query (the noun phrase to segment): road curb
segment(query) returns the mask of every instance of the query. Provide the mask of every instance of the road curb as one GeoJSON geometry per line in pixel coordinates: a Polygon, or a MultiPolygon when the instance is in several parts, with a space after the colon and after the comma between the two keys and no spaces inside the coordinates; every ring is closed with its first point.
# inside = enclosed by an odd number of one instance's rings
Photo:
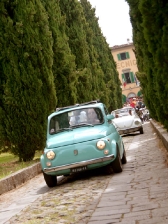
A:
{"type": "Polygon", "coordinates": [[[25,168],[10,175],[6,177],[1,179],[0,182],[0,195],[9,191],[17,187],[22,184],[31,179],[42,172],[40,162],[37,163],[29,167],[25,168]]]}
{"type": "Polygon", "coordinates": [[[163,125],[162,125],[158,122],[154,120],[150,120],[150,122],[152,125],[157,134],[161,140],[167,151],[168,151],[168,133],[166,129],[165,129],[163,125]]]}

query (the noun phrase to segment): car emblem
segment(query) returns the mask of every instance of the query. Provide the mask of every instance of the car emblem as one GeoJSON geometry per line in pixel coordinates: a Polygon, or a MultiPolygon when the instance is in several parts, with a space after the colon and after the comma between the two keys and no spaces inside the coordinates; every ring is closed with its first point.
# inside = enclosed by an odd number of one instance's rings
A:
{"type": "Polygon", "coordinates": [[[74,150],[74,155],[78,155],[78,150],[74,150]]]}

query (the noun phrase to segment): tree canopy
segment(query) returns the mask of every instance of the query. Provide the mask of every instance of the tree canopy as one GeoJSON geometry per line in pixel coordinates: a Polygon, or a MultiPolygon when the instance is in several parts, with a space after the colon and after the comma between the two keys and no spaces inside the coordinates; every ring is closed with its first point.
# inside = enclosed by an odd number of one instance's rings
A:
{"type": "MultiPolygon", "coordinates": [[[[87,0],[67,0],[63,1],[55,0],[35,0],[31,1],[23,0],[14,0],[10,1],[2,0],[0,3],[0,104],[0,145],[5,146],[13,153],[19,157],[20,161],[27,161],[33,159],[36,150],[42,150],[45,145],[47,116],[58,107],[65,106],[92,100],[99,99],[111,110],[121,106],[122,102],[122,97],[119,78],[111,52],[98,24],[98,19],[95,15],[95,10],[87,0]]],[[[4,148],[0,147],[0,153],[4,148]]]]}
{"type": "Polygon", "coordinates": [[[135,47],[135,52],[137,60],[138,70],[137,76],[140,81],[144,99],[147,106],[150,111],[152,117],[163,124],[168,130],[168,101],[166,101],[166,97],[168,92],[168,86],[167,75],[168,67],[167,58],[168,46],[167,42],[168,30],[168,3],[162,0],[158,1],[154,0],[153,1],[147,0],[126,0],[130,7],[130,17],[133,29],[133,40],[135,47]]]}

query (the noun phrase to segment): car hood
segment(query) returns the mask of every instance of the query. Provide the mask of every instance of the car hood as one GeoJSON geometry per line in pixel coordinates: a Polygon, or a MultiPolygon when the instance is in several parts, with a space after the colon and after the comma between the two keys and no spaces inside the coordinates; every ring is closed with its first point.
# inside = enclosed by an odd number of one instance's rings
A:
{"type": "Polygon", "coordinates": [[[134,124],[134,117],[132,116],[124,116],[122,117],[121,117],[113,119],[113,122],[116,127],[120,129],[126,129],[132,127],[134,124]]]}
{"type": "Polygon", "coordinates": [[[112,129],[108,127],[105,126],[101,127],[98,124],[97,126],[91,127],[87,127],[77,128],[70,130],[64,131],[51,136],[47,141],[46,148],[53,148],[60,147],[73,144],[89,141],[102,138],[108,135],[112,132],[112,129]]]}

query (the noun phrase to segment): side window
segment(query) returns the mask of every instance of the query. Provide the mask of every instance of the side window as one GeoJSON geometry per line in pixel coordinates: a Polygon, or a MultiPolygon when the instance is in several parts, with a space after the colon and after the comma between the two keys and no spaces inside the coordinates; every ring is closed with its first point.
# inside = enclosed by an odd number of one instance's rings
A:
{"type": "Polygon", "coordinates": [[[130,57],[129,52],[122,52],[124,53],[117,54],[118,59],[119,61],[129,59],[130,57]]]}
{"type": "Polygon", "coordinates": [[[49,130],[50,134],[57,132],[59,129],[59,124],[58,120],[56,116],[54,116],[50,121],[50,125],[49,130]]]}

